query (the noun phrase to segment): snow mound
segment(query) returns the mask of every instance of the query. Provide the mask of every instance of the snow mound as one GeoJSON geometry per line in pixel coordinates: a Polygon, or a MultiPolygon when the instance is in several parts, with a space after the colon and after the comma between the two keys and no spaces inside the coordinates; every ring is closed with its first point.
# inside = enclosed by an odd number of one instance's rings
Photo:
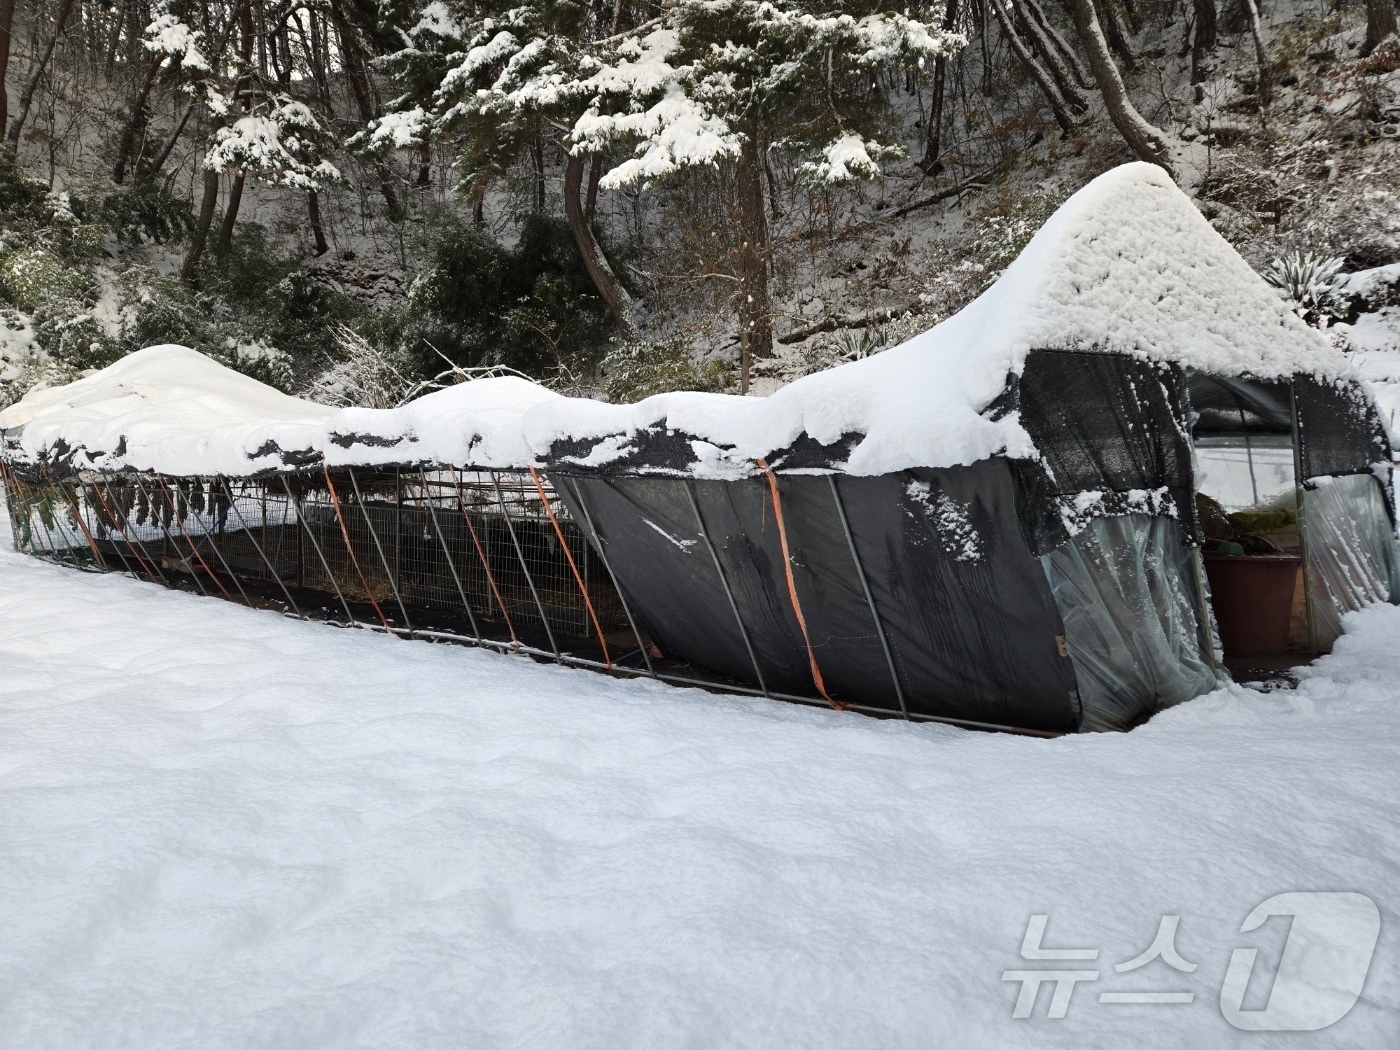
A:
{"type": "Polygon", "coordinates": [[[0,413],[0,433],[4,433],[6,453],[31,460],[66,446],[79,466],[115,469],[124,465],[176,474],[248,474],[251,460],[246,451],[264,445],[266,432],[279,424],[315,425],[326,420],[335,409],[288,396],[180,345],[161,345],[143,349],[90,376],[64,386],[35,391],[0,413]]]}
{"type": "Polygon", "coordinates": [[[36,391],[0,414],[0,428],[8,455],[27,462],[70,453],[76,468],[153,470],[176,475],[219,474],[241,476],[323,458],[333,466],[423,463],[508,467],[528,462],[530,454],[523,442],[520,418],[526,409],[558,396],[538,385],[513,377],[482,379],[429,394],[395,410],[337,409],[286,395],[183,346],[167,345],[143,349],[88,377],[63,387],[36,391]]]}
{"type": "Polygon", "coordinates": [[[241,475],[324,458],[333,465],[445,464],[506,469],[557,461],[560,442],[593,446],[573,461],[599,467],[630,453],[638,431],[665,429],[691,437],[699,475],[736,478],[804,435],[826,445],[856,435],[845,470],[867,476],[913,467],[951,467],[998,455],[1033,458],[1037,451],[1015,412],[997,417],[987,411],[1034,349],[1117,352],[1217,373],[1276,378],[1302,372],[1329,379],[1353,375],[1344,357],[1295,315],[1212,227],[1160,168],[1137,162],[1096,178],[1057,211],[995,285],[960,313],[897,348],[805,378],[765,398],[683,392],[658,395],[629,406],[563,397],[522,379],[483,379],[432,394],[398,410],[333,409],[281,395],[180,347],[152,347],[69,387],[33,394],[0,416],[10,454],[30,459],[78,448],[77,466],[241,475]]]}

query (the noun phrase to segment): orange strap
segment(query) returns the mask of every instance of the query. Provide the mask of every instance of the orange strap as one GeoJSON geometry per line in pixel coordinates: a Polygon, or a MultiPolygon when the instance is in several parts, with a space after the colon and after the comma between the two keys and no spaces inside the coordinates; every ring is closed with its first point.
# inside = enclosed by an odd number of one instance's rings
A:
{"type": "Polygon", "coordinates": [[[599,620],[584,583],[560,526],[553,511],[548,497],[537,472],[534,467],[529,467],[529,472],[539,493],[542,502],[582,596],[603,652],[606,670],[611,670],[612,664],[609,652],[599,620]]]}
{"type": "Polygon", "coordinates": [[[509,630],[514,648],[520,648],[520,643],[503,598],[492,573],[484,550],[467,509],[455,469],[449,466],[449,471],[453,479],[458,501],[474,545],[480,559],[490,587],[509,630]]]}
{"type": "Polygon", "coordinates": [[[756,462],[767,478],[773,506],[783,559],[786,580],[790,601],[806,647],[812,679],[818,692],[833,709],[844,710],[849,706],[836,700],[827,691],[810,637],[797,593],[776,477],[765,461],[760,458],[756,462]]]}
{"type": "Polygon", "coordinates": [[[211,579],[215,582],[223,596],[231,602],[233,598],[210,567],[186,530],[177,508],[166,486],[162,475],[156,474],[156,479],[171,509],[173,518],[177,523],[182,534],[189,545],[192,552],[211,579]]]}
{"type": "Polygon", "coordinates": [[[40,468],[48,479],[53,487],[57,488],[64,499],[65,505],[85,538],[98,566],[105,570],[107,568],[105,560],[96,546],[93,537],[83,521],[75,497],[70,503],[67,491],[63,486],[55,481],[50,473],[41,464],[40,468]]]}
{"type": "MultiPolygon", "coordinates": [[[[118,534],[126,545],[130,552],[153,582],[160,582],[150,567],[137,551],[129,538],[125,535],[125,524],[115,528],[118,534]]],[[[115,513],[95,481],[92,488],[115,527],[118,522],[115,513]]]]}
{"type": "Polygon", "coordinates": [[[348,532],[337,493],[330,476],[328,466],[323,457],[323,471],[328,490],[331,496],[339,525],[347,552],[365,591],[366,596],[374,608],[386,630],[393,635],[386,617],[377,601],[372,594],[354,551],[348,532]]]}

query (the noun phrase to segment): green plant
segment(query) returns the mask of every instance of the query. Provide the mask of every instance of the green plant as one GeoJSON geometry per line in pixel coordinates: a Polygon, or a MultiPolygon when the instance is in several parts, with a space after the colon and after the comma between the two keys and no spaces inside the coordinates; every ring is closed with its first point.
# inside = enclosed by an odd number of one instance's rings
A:
{"type": "Polygon", "coordinates": [[[411,291],[407,308],[394,325],[402,344],[413,352],[423,376],[440,371],[440,354],[458,366],[505,365],[538,376],[549,370],[588,371],[596,366],[613,325],[609,313],[594,288],[565,222],[543,215],[530,215],[522,222],[518,244],[507,248],[478,226],[453,218],[440,220],[429,241],[430,266],[411,291]]]}
{"type": "Polygon", "coordinates": [[[633,402],[655,394],[678,390],[722,392],[733,384],[733,365],[720,359],[697,364],[684,338],[677,338],[659,343],[633,341],[616,343],[604,358],[600,368],[603,378],[603,391],[608,400],[615,402],[633,402]]]}
{"type": "Polygon", "coordinates": [[[1343,258],[1333,258],[1310,252],[1297,251],[1289,255],[1273,259],[1262,273],[1263,278],[1276,289],[1283,298],[1291,303],[1295,313],[1311,324],[1326,325],[1330,320],[1346,316],[1351,304],[1350,296],[1336,286],[1335,279],[1344,264],[1343,258]]]}

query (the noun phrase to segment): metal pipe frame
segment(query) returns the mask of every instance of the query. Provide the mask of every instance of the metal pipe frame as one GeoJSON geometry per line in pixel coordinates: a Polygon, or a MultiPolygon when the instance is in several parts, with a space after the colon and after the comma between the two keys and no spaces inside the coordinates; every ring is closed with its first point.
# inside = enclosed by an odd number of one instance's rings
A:
{"type": "Polygon", "coordinates": [[[348,624],[357,623],[322,550],[320,545],[301,512],[301,500],[293,495],[285,475],[278,476],[288,497],[292,502],[295,514],[302,531],[310,541],[333,589],[344,610],[348,624]]]}
{"type": "Polygon", "coordinates": [[[687,478],[684,483],[686,491],[698,524],[700,533],[712,558],[717,573],[734,616],[761,690],[761,695],[768,696],[772,695],[768,689],[748,633],[730,586],[700,510],[693,488],[693,482],[687,478]]]}
{"type": "MultiPolygon", "coordinates": [[[[210,525],[193,506],[193,500],[186,499],[188,515],[194,517],[203,533],[204,540],[196,545],[181,524],[181,530],[197,554],[205,539],[223,567],[225,573],[233,583],[244,603],[250,608],[256,608],[237,575],[228,564],[215,537],[216,533],[210,530],[210,525]]],[[[232,597],[210,569],[211,575],[227,600],[233,601],[232,597]]],[[[172,514],[178,514],[178,508],[172,505],[172,514]]],[[[200,554],[200,562],[207,567],[207,563],[200,554]]],[[[215,520],[215,525],[222,529],[221,524],[215,520]]]]}
{"type": "MultiPolygon", "coordinates": [[[[154,519],[158,523],[166,541],[174,552],[176,557],[182,557],[179,552],[179,546],[174,540],[168,527],[164,522],[158,506],[146,491],[139,474],[133,474],[132,479],[147,501],[154,519]]],[[[197,589],[205,596],[211,596],[189,558],[181,558],[190,568],[190,574],[196,584],[197,589]]],[[[175,507],[171,505],[172,521],[175,516],[175,507]]]]}
{"type": "Polygon", "coordinates": [[[505,503],[497,472],[490,472],[504,521],[521,565],[527,583],[540,615],[546,635],[556,658],[560,658],[560,650],[556,640],[526,561],[523,550],[511,520],[505,503]]]}
{"type": "Polygon", "coordinates": [[[377,532],[374,527],[368,509],[365,505],[353,468],[346,468],[359,506],[367,526],[374,545],[384,567],[393,593],[402,614],[409,638],[413,638],[413,628],[400,592],[398,582],[386,556],[377,532]]]}
{"type": "Polygon", "coordinates": [[[883,625],[871,592],[835,480],[835,476],[828,473],[827,478],[838,515],[868,607],[870,611],[895,690],[901,714],[908,720],[909,714],[905,696],[883,625]]]}
{"type": "MultiPolygon", "coordinates": [[[[233,509],[244,529],[245,533],[263,561],[272,577],[284,594],[293,613],[299,618],[305,618],[275,567],[267,556],[263,547],[254,536],[252,530],[238,508],[237,503],[226,478],[215,478],[223,487],[233,509]]],[[[264,535],[266,535],[266,503],[264,493],[262,510],[264,535]]]]}
{"type": "Polygon", "coordinates": [[[428,511],[430,519],[443,551],[446,562],[472,628],[475,639],[478,643],[483,641],[479,625],[474,614],[436,513],[431,488],[425,471],[420,468],[419,473],[423,487],[423,501],[428,511]]]}
{"type": "MultiPolygon", "coordinates": [[[[586,502],[576,481],[572,485],[573,497],[583,514],[585,523],[591,536],[594,549],[608,574],[638,646],[648,674],[655,676],[655,672],[647,646],[643,641],[634,618],[616,575],[613,571],[605,552],[603,541],[594,524],[586,502]]],[[[560,483],[567,483],[568,479],[560,476],[560,483]]]]}

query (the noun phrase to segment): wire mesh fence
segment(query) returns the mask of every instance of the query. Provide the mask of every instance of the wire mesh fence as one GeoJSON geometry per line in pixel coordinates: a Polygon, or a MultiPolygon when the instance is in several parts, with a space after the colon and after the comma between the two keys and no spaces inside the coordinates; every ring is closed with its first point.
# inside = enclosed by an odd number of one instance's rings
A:
{"type": "Polygon", "coordinates": [[[42,474],[23,477],[7,466],[1,474],[17,548],[27,553],[82,569],[123,572],[164,584],[305,616],[381,627],[394,632],[442,637],[609,665],[621,661],[644,664],[646,642],[630,622],[616,587],[584,533],[542,475],[513,472],[328,469],[256,478],[170,477],[148,473],[95,474],[57,481],[42,474]]]}
{"type": "MultiPolygon", "coordinates": [[[[545,477],[536,472],[433,469],[314,468],[253,478],[173,477],[150,472],[94,473],[56,479],[40,467],[17,468],[0,456],[0,475],[17,550],[87,571],[120,572],[172,587],[305,618],[378,629],[401,636],[468,643],[630,676],[644,675],[673,683],[825,706],[828,699],[757,686],[661,652],[626,603],[591,520],[577,521],[545,477]]],[[[853,704],[840,705],[866,713],[1021,732],[1040,732],[853,704]]],[[[748,632],[738,605],[730,602],[742,635],[748,632]]],[[[713,543],[700,518],[701,536],[713,543]]]]}

